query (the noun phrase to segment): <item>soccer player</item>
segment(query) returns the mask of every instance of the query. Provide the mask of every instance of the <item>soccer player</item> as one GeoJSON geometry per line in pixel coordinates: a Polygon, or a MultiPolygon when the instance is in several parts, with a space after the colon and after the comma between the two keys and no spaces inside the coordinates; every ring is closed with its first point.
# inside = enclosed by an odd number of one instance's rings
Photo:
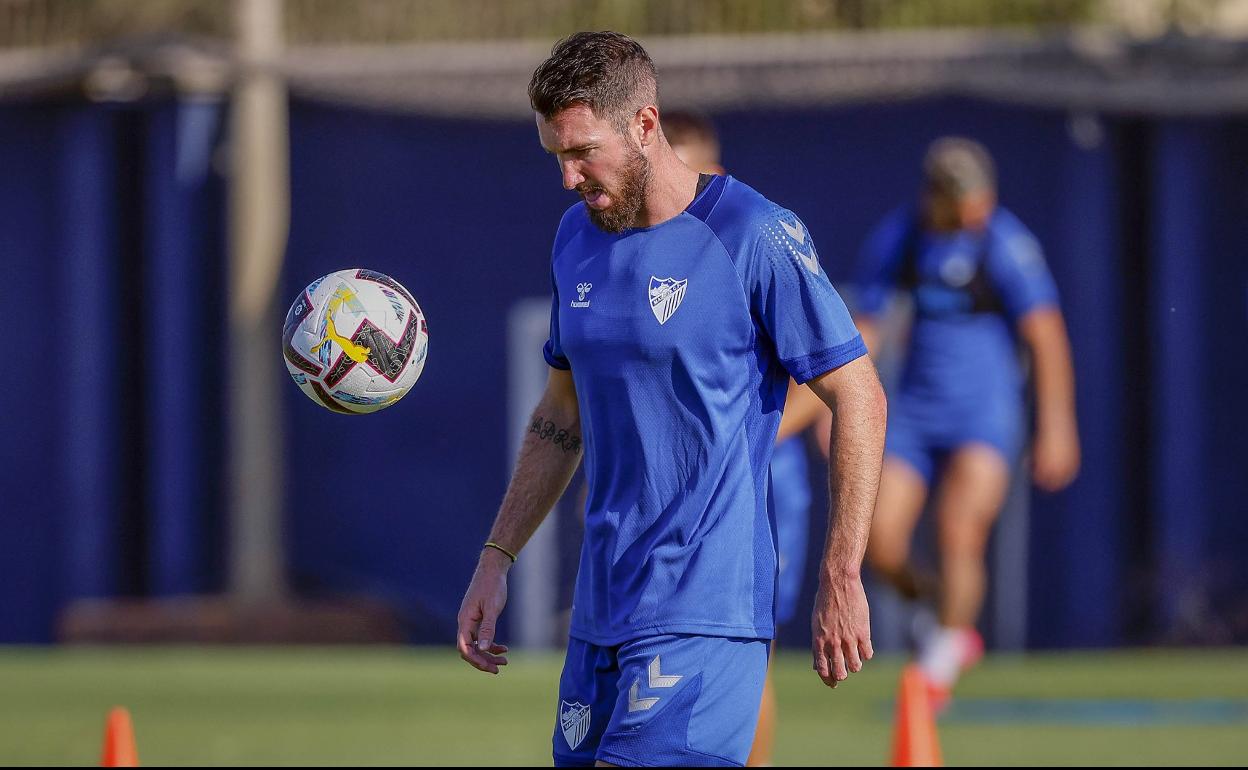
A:
{"type": "Polygon", "coordinates": [[[885,400],[859,334],[820,266],[802,222],[732,177],[700,175],[680,162],[662,134],[654,65],[643,48],[624,34],[577,33],[559,42],[534,74],[528,89],[542,146],[557,160],[565,187],[582,198],[564,214],[552,246],[552,325],[544,353],[551,370],[501,507],[461,607],[457,642],[462,657],[479,670],[496,673],[507,660],[495,634],[512,561],[564,490],[584,451],[587,481],[586,525],[553,737],[554,760],[558,765],[743,765],[749,752],[774,628],[775,530],[768,503],[767,467],[790,376],[810,386],[835,412],[831,485],[835,511],[820,569],[820,586],[812,619],[814,669],[832,687],[871,656],[868,611],[859,572],[878,484],[885,417],[885,400]]]}
{"type": "MultiPolygon", "coordinates": [[[[770,466],[771,480],[777,535],[779,573],[776,598],[776,626],[789,622],[795,614],[804,572],[811,501],[808,460],[801,434],[827,413],[827,407],[812,391],[791,380],[770,466]]],[[[721,175],[725,173],[720,160],[720,144],[714,125],[705,116],[690,111],[668,110],[662,117],[663,133],[675,153],[690,168],[701,173],[721,175]]],[[[771,766],[777,708],[770,668],[766,677],[758,724],[747,766],[771,766]]]]}
{"type": "Polygon", "coordinates": [[[1024,377],[1016,345],[1020,339],[1030,354],[1035,396],[1035,431],[1032,443],[1032,475],[1037,486],[1048,491],[1060,490],[1074,479],[1080,462],[1070,350],[1056,288],[1035,238],[1015,216],[997,203],[994,163],[982,145],[962,138],[943,138],[931,144],[924,161],[925,184],[918,203],[893,211],[867,239],[862,253],[858,324],[873,355],[877,353],[877,317],[891,289],[904,289],[914,296],[914,316],[904,370],[892,398],[881,486],[868,549],[868,564],[906,597],[937,599],[938,623],[919,640],[918,658],[936,706],[943,707],[960,672],[982,655],[982,642],[974,629],[985,595],[987,538],[1008,491],[1011,466],[1019,455],[1025,438],[1024,377]],[[917,519],[933,491],[940,565],[939,581],[924,580],[908,563],[910,544],[917,519]]]}

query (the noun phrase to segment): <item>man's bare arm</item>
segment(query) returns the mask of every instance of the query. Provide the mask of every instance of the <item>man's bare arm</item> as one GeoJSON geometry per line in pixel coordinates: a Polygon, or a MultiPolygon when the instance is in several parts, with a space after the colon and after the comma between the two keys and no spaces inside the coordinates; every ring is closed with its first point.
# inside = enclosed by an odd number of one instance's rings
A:
{"type": "Polygon", "coordinates": [[[1033,478],[1038,486],[1047,491],[1056,491],[1068,485],[1077,475],[1081,460],[1075,406],[1073,365],[1068,337],[1062,314],[1055,308],[1042,308],[1026,314],[1018,322],[1019,334],[1031,351],[1036,398],[1036,429],[1032,452],[1033,478]]]}
{"type": "Polygon", "coordinates": [[[819,587],[812,619],[812,647],[815,668],[825,683],[833,687],[851,672],[861,671],[862,661],[873,656],[870,638],[869,612],[861,580],[861,568],[878,493],[887,413],[886,399],[870,359],[865,356],[807,383],[833,413],[829,466],[831,512],[828,531],[819,571],[819,587]]]}
{"type": "Polygon", "coordinates": [[[521,550],[564,492],[579,463],[582,453],[579,409],[571,372],[551,368],[544,395],[532,414],[508,488],[490,534],[490,541],[498,543],[516,554],[521,550]]]}
{"type": "MultiPolygon", "coordinates": [[[[800,387],[791,381],[784,412],[777,436],[777,443],[810,426],[814,426],[819,449],[826,457],[830,456],[828,442],[831,420],[830,413],[820,396],[809,387],[800,387]]],[[[872,359],[877,360],[879,355],[882,336],[879,324],[873,316],[856,316],[854,320],[872,359]]]]}
{"type": "MultiPolygon", "coordinates": [[[[545,391],[530,420],[513,474],[488,540],[513,554],[519,553],[564,492],[582,456],[579,409],[571,372],[552,369],[545,391]]],[[[510,556],[495,548],[484,548],[459,612],[457,646],[463,659],[480,670],[495,673],[508,662],[502,655],[508,648],[494,642],[496,624],[507,599],[507,573],[512,563],[510,556]]]]}

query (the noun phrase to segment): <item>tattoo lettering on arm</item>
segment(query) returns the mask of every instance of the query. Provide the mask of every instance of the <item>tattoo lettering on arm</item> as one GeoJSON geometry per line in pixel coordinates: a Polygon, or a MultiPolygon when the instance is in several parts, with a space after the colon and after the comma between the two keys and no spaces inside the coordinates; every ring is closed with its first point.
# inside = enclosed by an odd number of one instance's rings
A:
{"type": "Polygon", "coordinates": [[[539,439],[550,441],[567,453],[573,453],[579,451],[581,444],[581,437],[571,433],[565,429],[558,428],[555,423],[540,416],[535,416],[528,432],[537,435],[539,439]]]}

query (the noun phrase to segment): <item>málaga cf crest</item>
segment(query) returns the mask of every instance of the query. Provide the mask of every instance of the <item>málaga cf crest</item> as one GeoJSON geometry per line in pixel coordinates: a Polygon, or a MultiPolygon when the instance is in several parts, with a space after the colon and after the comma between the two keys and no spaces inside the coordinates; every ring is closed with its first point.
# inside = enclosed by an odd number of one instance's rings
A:
{"type": "Polygon", "coordinates": [[[589,730],[591,715],[590,706],[576,702],[561,701],[560,714],[559,714],[562,731],[569,748],[575,750],[579,744],[583,741],[589,730]]]}
{"type": "Polygon", "coordinates": [[[688,282],[688,278],[678,280],[670,277],[661,279],[651,275],[649,287],[649,299],[652,311],[660,324],[664,324],[673,315],[680,305],[685,295],[688,282]]]}

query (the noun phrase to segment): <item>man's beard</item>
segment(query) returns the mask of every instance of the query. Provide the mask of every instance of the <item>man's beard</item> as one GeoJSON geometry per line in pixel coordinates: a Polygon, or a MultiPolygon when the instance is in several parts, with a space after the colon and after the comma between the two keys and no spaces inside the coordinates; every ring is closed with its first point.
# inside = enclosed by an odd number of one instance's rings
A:
{"type": "Polygon", "coordinates": [[[598,210],[587,206],[588,215],[595,226],[608,233],[619,233],[633,225],[646,204],[646,192],[650,178],[652,167],[645,155],[634,147],[631,151],[621,171],[620,178],[617,189],[607,191],[612,203],[606,210],[598,210]]]}

